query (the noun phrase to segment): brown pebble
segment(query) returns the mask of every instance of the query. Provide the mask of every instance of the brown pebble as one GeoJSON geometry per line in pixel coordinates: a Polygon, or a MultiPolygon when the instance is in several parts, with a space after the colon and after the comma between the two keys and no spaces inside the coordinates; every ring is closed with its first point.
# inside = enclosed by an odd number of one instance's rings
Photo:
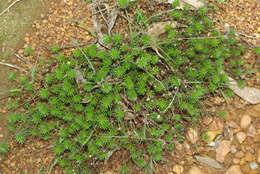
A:
{"type": "Polygon", "coordinates": [[[235,157],[240,158],[244,157],[244,152],[240,151],[236,153],[235,152],[235,157]]]}
{"type": "Polygon", "coordinates": [[[245,160],[249,162],[251,162],[255,160],[255,156],[252,154],[248,152],[245,154],[245,160]]]}
{"type": "Polygon", "coordinates": [[[239,164],[240,162],[241,161],[237,158],[234,158],[233,161],[234,164],[239,164]]]}

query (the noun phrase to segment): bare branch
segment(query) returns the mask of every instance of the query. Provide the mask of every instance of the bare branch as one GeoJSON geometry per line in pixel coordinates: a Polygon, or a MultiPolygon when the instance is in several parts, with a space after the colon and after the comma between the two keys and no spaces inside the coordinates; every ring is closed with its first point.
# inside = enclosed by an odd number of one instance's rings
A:
{"type": "Polygon", "coordinates": [[[30,72],[22,68],[17,66],[17,65],[10,64],[8,63],[0,62],[0,65],[8,66],[9,67],[14,68],[26,73],[28,73],[30,72]]]}
{"type": "Polygon", "coordinates": [[[10,4],[7,8],[0,13],[0,17],[1,16],[5,13],[11,9],[9,8],[11,8],[17,3],[23,0],[15,0],[14,2],[10,4]]]}

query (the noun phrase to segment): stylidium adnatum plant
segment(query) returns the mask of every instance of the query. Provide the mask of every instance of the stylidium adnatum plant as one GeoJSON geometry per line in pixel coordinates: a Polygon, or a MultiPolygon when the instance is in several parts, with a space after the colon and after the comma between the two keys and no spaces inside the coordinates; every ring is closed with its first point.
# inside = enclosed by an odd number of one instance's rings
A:
{"type": "MultiPolygon", "coordinates": [[[[166,27],[166,37],[162,40],[157,40],[142,32],[133,30],[126,38],[116,33],[104,38],[105,44],[111,45],[111,49],[102,50],[93,45],[74,50],[69,58],[62,55],[59,47],[52,47],[52,52],[57,54],[56,59],[50,66],[51,70],[47,72],[37,73],[43,76],[35,79],[34,84],[27,76],[20,79],[20,87],[11,91],[16,100],[10,104],[10,109],[23,108],[24,112],[13,112],[8,118],[9,127],[15,134],[16,142],[23,143],[31,136],[53,141],[53,150],[60,166],[65,168],[66,173],[72,173],[74,168],[89,160],[107,160],[117,150],[123,149],[128,150],[132,161],[140,167],[150,167],[154,163],[162,161],[165,151],[174,149],[173,141],[184,141],[183,133],[185,129],[184,123],[196,121],[205,112],[201,109],[203,104],[202,100],[220,91],[230,96],[230,91],[226,88],[227,74],[237,79],[244,73],[242,55],[245,51],[245,47],[238,42],[233,32],[223,35],[213,27],[213,23],[207,16],[207,8],[204,7],[192,12],[187,6],[182,10],[174,9],[168,14],[172,19],[186,26],[181,28],[166,27]],[[159,56],[150,46],[156,47],[160,54],[159,56]],[[145,155],[149,155],[149,160],[145,159],[145,155]]],[[[153,22],[140,10],[136,10],[134,25],[148,26],[153,22]]],[[[130,5],[128,1],[118,0],[119,6],[124,9],[130,5]]],[[[16,79],[14,74],[10,74],[9,79],[16,79]]],[[[129,169],[125,166],[121,170],[125,172],[129,169]]],[[[173,3],[173,7],[179,5],[177,1],[173,3]]],[[[6,146],[2,146],[2,151],[6,150],[6,146]]],[[[27,50],[27,55],[32,51],[27,50]]]]}

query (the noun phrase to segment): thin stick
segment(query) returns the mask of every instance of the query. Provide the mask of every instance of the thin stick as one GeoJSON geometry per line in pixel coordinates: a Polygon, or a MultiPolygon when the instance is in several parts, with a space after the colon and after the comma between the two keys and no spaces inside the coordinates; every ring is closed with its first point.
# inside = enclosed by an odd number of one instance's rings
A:
{"type": "Polygon", "coordinates": [[[51,172],[56,164],[58,163],[58,159],[56,158],[57,159],[53,159],[52,163],[51,163],[49,168],[47,174],[51,174],[51,172]]]}
{"type": "MultiPolygon", "coordinates": [[[[69,45],[61,46],[60,48],[61,50],[66,49],[68,49],[78,47],[82,47],[87,45],[96,44],[97,43],[97,39],[96,39],[93,41],[81,43],[76,44],[78,45],[71,44],[73,45],[69,45]]],[[[48,48],[48,50],[51,50],[51,48],[48,48]]]]}
{"type": "Polygon", "coordinates": [[[87,60],[91,69],[92,69],[94,74],[96,73],[95,69],[92,63],[82,49],[78,46],[78,42],[75,40],[73,41],[77,47],[81,52],[83,55],[87,60]]]}
{"type": "Polygon", "coordinates": [[[31,63],[20,55],[18,54],[14,54],[18,59],[25,63],[30,64],[31,64],[31,63]]]}
{"type": "MultiPolygon", "coordinates": [[[[103,13],[101,10],[101,9],[98,2],[96,2],[96,5],[98,9],[98,11],[101,15],[101,16],[106,24],[108,26],[109,26],[108,23],[108,22],[103,13]]],[[[106,8],[105,7],[105,9],[106,9],[106,8]]]]}
{"type": "Polygon", "coordinates": [[[20,70],[20,71],[28,73],[28,71],[22,68],[12,64],[1,62],[0,61],[0,65],[2,65],[6,66],[20,70]]]}
{"type": "Polygon", "coordinates": [[[116,6],[115,4],[114,6],[110,6],[104,9],[101,9],[95,13],[91,14],[90,17],[92,17],[92,16],[104,11],[106,11],[111,8],[115,8],[116,6]]]}
{"type": "Polygon", "coordinates": [[[163,140],[164,139],[161,139],[157,138],[159,139],[151,138],[144,138],[138,137],[124,136],[97,136],[97,137],[112,138],[124,138],[135,139],[139,140],[152,141],[158,142],[159,141],[164,142],[168,142],[163,140]]]}
{"type": "Polygon", "coordinates": [[[163,112],[164,113],[166,113],[168,110],[172,105],[174,101],[179,90],[179,88],[177,88],[177,91],[176,91],[174,96],[173,97],[171,101],[167,107],[163,112]]]}
{"type": "Polygon", "coordinates": [[[15,1],[9,5],[6,9],[1,12],[0,15],[1,16],[5,13],[10,10],[11,6],[12,7],[17,3],[23,0],[17,0],[15,1]]]}

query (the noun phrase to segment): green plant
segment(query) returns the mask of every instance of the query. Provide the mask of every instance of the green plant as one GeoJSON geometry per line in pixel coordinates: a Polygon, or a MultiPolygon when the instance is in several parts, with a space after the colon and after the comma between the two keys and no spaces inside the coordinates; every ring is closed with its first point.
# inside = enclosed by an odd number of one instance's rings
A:
{"type": "Polygon", "coordinates": [[[225,118],[227,116],[227,112],[222,111],[220,112],[219,112],[217,116],[221,118],[225,118]]]}
{"type": "MultiPolygon", "coordinates": [[[[52,71],[37,72],[45,75],[35,79],[35,83],[24,77],[19,80],[21,84],[18,88],[11,91],[23,104],[25,96],[28,100],[26,105],[20,105],[25,112],[12,114],[7,118],[11,130],[16,133],[15,138],[19,143],[24,143],[29,136],[34,136],[53,141],[53,150],[56,155],[57,164],[64,168],[67,173],[73,173],[75,166],[79,166],[88,160],[107,160],[116,149],[125,149],[129,151],[131,159],[138,166],[152,171],[153,164],[163,160],[164,151],[174,149],[173,140],[184,141],[185,124],[187,121],[192,123],[205,113],[202,108],[203,99],[215,95],[220,95],[219,90],[228,96],[230,92],[227,88],[228,75],[238,80],[243,73],[243,62],[240,57],[244,54],[246,48],[235,39],[235,35],[231,31],[227,36],[214,29],[211,21],[207,16],[207,8],[201,8],[196,11],[190,11],[188,7],[183,10],[175,9],[168,14],[173,20],[186,25],[180,30],[170,26],[166,27],[165,39],[159,40],[142,32],[140,27],[135,27],[132,32],[126,37],[116,34],[105,36],[104,43],[110,45],[112,49],[102,50],[95,45],[90,45],[84,48],[80,48],[72,52],[73,58],[57,54],[56,60],[50,63],[52,71]]],[[[137,14],[136,23],[148,22],[143,14],[137,14]]],[[[118,1],[120,7],[125,8],[129,5],[129,1],[118,1]]],[[[16,103],[11,105],[17,107],[16,103]]]]}
{"type": "Polygon", "coordinates": [[[254,50],[255,54],[260,55],[260,47],[256,47],[254,50]]]}
{"type": "Polygon", "coordinates": [[[129,174],[129,167],[125,165],[121,167],[120,170],[120,174],[129,174]]]}
{"type": "Polygon", "coordinates": [[[130,3],[129,0],[117,0],[118,5],[119,7],[124,9],[125,8],[129,7],[130,3]]]}
{"type": "Polygon", "coordinates": [[[0,153],[7,153],[9,149],[9,145],[6,143],[0,143],[0,153]]]}
{"type": "Polygon", "coordinates": [[[205,142],[209,142],[210,138],[208,134],[207,136],[207,133],[203,133],[202,136],[202,140],[205,142]]]}
{"type": "Polygon", "coordinates": [[[25,47],[24,50],[24,55],[27,56],[31,55],[33,52],[33,51],[32,47],[28,46],[29,47],[25,47]]]}
{"type": "Polygon", "coordinates": [[[58,46],[54,46],[52,47],[51,48],[51,52],[53,53],[57,53],[62,49],[58,46]]]}

